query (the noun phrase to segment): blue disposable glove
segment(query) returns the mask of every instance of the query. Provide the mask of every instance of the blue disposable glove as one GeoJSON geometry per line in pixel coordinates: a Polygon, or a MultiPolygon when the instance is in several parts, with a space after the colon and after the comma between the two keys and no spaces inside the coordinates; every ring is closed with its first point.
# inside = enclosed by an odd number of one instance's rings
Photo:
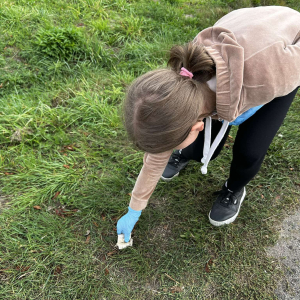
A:
{"type": "Polygon", "coordinates": [[[134,210],[129,207],[128,208],[128,213],[121,217],[117,223],[117,233],[118,235],[123,233],[125,242],[129,242],[130,238],[130,235],[134,227],[140,216],[142,211],[138,211],[134,210]]]}

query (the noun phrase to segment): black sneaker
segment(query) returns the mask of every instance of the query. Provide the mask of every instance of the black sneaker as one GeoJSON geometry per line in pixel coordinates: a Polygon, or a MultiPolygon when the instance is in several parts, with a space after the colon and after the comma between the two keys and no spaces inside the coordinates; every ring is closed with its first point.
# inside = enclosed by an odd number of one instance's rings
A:
{"type": "Polygon", "coordinates": [[[174,177],[178,176],[180,171],[186,167],[189,161],[189,160],[184,157],[181,153],[182,150],[175,150],[172,154],[164,171],[161,177],[161,179],[165,181],[169,181],[173,179],[174,177]]]}
{"type": "Polygon", "coordinates": [[[243,201],[246,194],[246,190],[244,186],[239,192],[233,192],[224,185],[221,191],[217,192],[219,194],[216,201],[215,201],[211,210],[209,214],[209,220],[211,224],[215,226],[219,226],[232,223],[235,220],[239,213],[241,205],[243,201]]]}

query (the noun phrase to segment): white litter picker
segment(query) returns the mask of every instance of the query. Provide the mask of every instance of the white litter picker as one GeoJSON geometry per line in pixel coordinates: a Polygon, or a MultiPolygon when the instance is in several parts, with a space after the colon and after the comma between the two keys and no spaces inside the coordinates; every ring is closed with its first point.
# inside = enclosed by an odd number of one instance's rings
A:
{"type": "Polygon", "coordinates": [[[126,243],[125,241],[124,234],[120,234],[119,236],[118,234],[118,238],[117,242],[116,247],[118,247],[119,250],[126,248],[133,245],[133,239],[132,239],[130,234],[130,237],[129,242],[126,243]]]}

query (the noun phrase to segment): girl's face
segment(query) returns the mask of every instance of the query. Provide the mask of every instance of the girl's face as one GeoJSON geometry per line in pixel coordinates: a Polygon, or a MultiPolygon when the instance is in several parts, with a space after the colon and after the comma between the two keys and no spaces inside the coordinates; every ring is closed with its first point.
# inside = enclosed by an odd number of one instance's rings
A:
{"type": "Polygon", "coordinates": [[[179,145],[175,148],[177,150],[186,148],[188,146],[194,142],[198,136],[199,132],[203,130],[204,128],[204,123],[203,121],[199,121],[193,126],[187,138],[179,145]]]}

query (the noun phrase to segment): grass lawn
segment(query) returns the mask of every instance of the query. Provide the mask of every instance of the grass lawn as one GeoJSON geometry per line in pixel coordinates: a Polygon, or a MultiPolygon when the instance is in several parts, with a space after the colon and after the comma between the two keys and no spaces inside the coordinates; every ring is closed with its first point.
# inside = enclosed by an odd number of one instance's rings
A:
{"type": "Polygon", "coordinates": [[[300,134],[300,96],[295,100],[283,125],[271,145],[261,170],[247,188],[248,195],[237,220],[229,226],[220,228],[211,226],[207,216],[214,199],[213,192],[220,189],[228,175],[236,128],[231,133],[226,146],[218,159],[211,162],[207,176],[201,175],[199,163],[192,163],[171,183],[160,182],[134,230],[134,247],[119,251],[113,249],[116,242],[116,222],[127,210],[131,191],[142,164],[143,153],[134,149],[127,139],[120,117],[121,103],[127,86],[137,76],[151,69],[165,66],[168,49],[173,45],[188,42],[199,32],[233,9],[257,5],[280,4],[300,10],[298,0],[285,1],[259,0],[126,0],[1,0],[0,5],[0,178],[1,182],[0,215],[0,299],[123,299],[275,299],[274,290],[283,273],[277,260],[267,256],[265,249],[276,242],[280,223],[285,215],[299,206],[300,190],[299,156],[300,134]]]}

